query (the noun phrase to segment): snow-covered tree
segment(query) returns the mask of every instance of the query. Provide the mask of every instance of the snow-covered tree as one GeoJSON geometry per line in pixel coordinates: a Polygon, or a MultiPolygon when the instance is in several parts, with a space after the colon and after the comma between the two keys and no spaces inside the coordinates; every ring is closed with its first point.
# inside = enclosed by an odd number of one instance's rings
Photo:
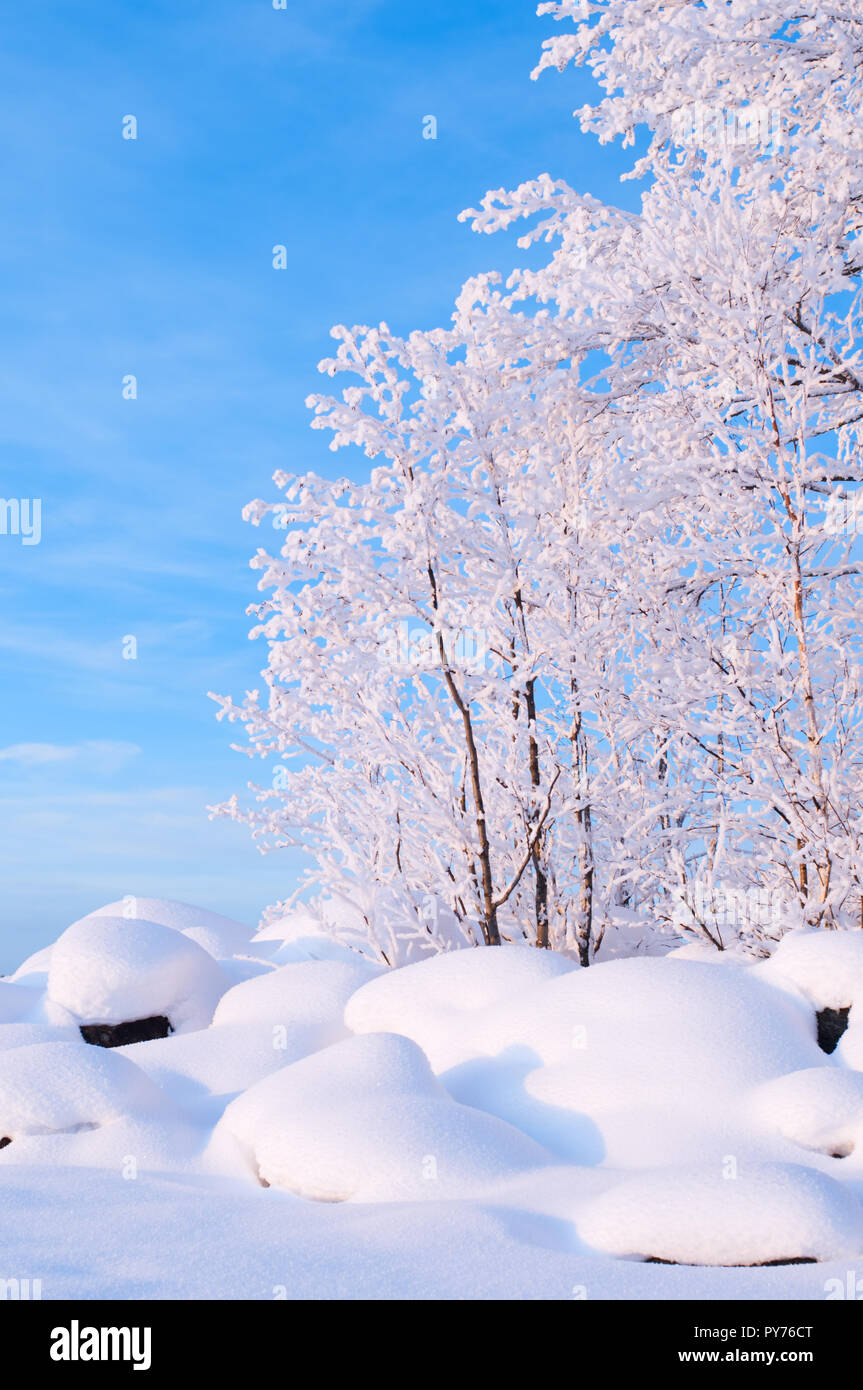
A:
{"type": "Polygon", "coordinates": [[[688,0],[567,0],[541,8],[576,27],[546,43],[540,67],[587,64],[607,95],[579,117],[602,141],[650,133],[632,174],[646,181],[639,213],[622,212],[544,176],[509,193],[497,189],[466,216],[484,233],[531,219],[521,246],[546,241],[553,249],[544,265],[465,285],[449,329],[399,338],[385,327],[335,330],[339,352],[322,370],[354,378],[338,398],[314,397],[315,425],[333,430],[332,447],[359,445],[375,463],[366,483],[278,477],[286,500],[249,508],[253,521],[275,515],[287,528],[280,556],[257,556],[267,591],[257,631],[270,641],[267,700],[221,701],[226,716],[246,722],[254,754],[277,754],[279,775],[255,811],[229,806],[268,844],[301,844],[312,853],[314,880],[355,909],[383,959],[404,959],[405,941],[439,949],[461,941],[523,939],[577,952],[584,963],[611,923],[629,912],[727,945],[729,932],[755,942],[798,922],[832,926],[863,921],[863,723],[858,518],[863,373],[860,337],[862,7],[688,0]]]}
{"type": "Polygon", "coordinates": [[[253,751],[279,754],[277,783],[260,792],[265,811],[232,813],[249,818],[263,838],[310,848],[329,891],[355,904],[372,882],[385,890],[382,913],[366,903],[368,929],[387,960],[400,954],[389,927],[396,901],[412,906],[400,934],[445,943],[455,922],[463,940],[527,939],[588,951],[593,917],[595,799],[621,778],[603,731],[611,728],[616,675],[613,568],[608,517],[590,517],[591,498],[606,494],[590,477],[590,442],[571,418],[574,368],[506,359],[506,339],[517,345],[523,330],[487,281],[477,281],[461,296],[451,329],[399,339],[387,330],[336,330],[340,350],[323,368],[358,379],[340,398],[315,398],[316,424],[334,430],[334,447],[358,443],[377,462],[367,483],[279,477],[286,501],[249,509],[254,521],[270,515],[287,531],[281,557],[258,556],[271,597],[260,608],[260,631],[271,643],[266,707],[252,695],[241,708],[223,700],[227,716],[247,721],[253,751]]]}

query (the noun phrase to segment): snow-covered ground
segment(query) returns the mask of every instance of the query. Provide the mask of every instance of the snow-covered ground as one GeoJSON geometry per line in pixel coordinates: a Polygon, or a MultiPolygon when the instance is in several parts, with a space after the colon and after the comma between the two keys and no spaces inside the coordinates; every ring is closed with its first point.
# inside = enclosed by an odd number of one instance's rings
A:
{"type": "Polygon", "coordinates": [[[610,959],[584,970],[563,956],[516,945],[449,951],[388,971],[339,946],[299,913],[258,933],[206,911],[160,900],[127,899],[84,918],[0,985],[0,1142],[4,1278],[40,1279],[43,1297],[294,1298],[821,1298],[844,1296],[863,1276],[863,1038],[854,1005],[863,995],[863,932],[789,933],[767,961],[684,948],[668,955],[610,959]],[[850,1008],[849,1027],[830,1056],[818,1046],[816,1010],[850,1008]],[[85,1042],[81,1027],[117,1043],[109,1048],[85,1042]],[[136,1036],[171,1028],[170,1035],[128,1042],[122,1024],[136,1036]]]}

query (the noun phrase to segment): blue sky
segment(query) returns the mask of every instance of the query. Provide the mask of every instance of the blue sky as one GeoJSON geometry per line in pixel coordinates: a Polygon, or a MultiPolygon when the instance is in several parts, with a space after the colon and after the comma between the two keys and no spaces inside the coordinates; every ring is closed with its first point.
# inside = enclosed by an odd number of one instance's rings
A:
{"type": "Polygon", "coordinates": [[[0,535],[0,840],[4,890],[0,899],[0,970],[9,969],[84,912],[125,893],[182,898],[253,922],[266,904],[293,891],[297,866],[288,855],[259,856],[243,827],[208,820],[206,806],[244,788],[252,765],[230,749],[231,731],[217,723],[207,689],[239,695],[258,684],[266,653],[246,638],[256,579],[247,561],[264,537],[240,519],[246,500],[277,495],[270,479],[277,468],[341,474],[364,461],[328,452],[326,435],[310,431],[304,397],[321,386],[315,364],[331,350],[330,324],[385,321],[401,332],[447,321],[457,289],[469,274],[522,262],[513,239],[478,237],[456,219],[487,190],[548,172],[609,201],[633,207],[639,190],[618,180],[631,155],[582,135],[570,112],[592,93],[585,74],[528,78],[551,20],[537,19],[529,0],[343,0],[273,9],[269,0],[45,0],[6,8],[0,68],[2,216],[0,220],[0,497],[42,498],[42,538],[38,546],[0,535]],[[287,246],[290,269],[272,269],[273,245],[287,246]],[[125,375],[137,376],[138,400],[122,399],[125,375]],[[136,141],[121,138],[124,115],[139,123],[136,141]],[[138,659],[123,660],[124,636],[137,637],[138,659]],[[439,138],[423,140],[422,121],[433,114],[439,138]]]}

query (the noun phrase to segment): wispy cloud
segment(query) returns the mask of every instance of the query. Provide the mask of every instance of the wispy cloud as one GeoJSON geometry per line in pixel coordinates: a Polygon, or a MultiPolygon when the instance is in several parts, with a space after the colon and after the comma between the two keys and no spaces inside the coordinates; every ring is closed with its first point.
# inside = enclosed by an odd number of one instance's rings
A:
{"type": "Polygon", "coordinates": [[[22,742],[0,749],[0,762],[9,762],[24,767],[37,767],[51,764],[77,762],[87,764],[92,770],[102,772],[114,772],[142,752],[139,746],[131,742],[104,740],[92,740],[70,745],[63,745],[44,742],[22,742]]]}

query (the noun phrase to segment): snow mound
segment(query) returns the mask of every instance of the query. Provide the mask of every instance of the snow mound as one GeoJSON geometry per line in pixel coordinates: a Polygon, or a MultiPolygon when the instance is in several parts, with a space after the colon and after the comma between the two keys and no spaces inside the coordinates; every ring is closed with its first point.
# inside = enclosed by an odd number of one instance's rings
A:
{"type": "Polygon", "coordinates": [[[790,983],[806,997],[816,1010],[828,1008],[839,1009],[852,1005],[858,997],[863,999],[863,930],[832,931],[823,930],[794,930],[785,934],[771,957],[754,968],[754,973],[775,984],[790,983]]]}
{"type": "Polygon", "coordinates": [[[117,1049],[145,1072],[161,1087],[187,1103],[193,1103],[202,1096],[228,1096],[247,1089],[282,1066],[300,1059],[314,1049],[308,1045],[308,1036],[299,1031],[287,1036],[275,1035],[270,1023],[244,1020],[171,1037],[151,1040],[117,1049]]]}
{"type": "Polygon", "coordinates": [[[559,1157],[571,1162],[633,1167],[697,1161],[714,1152],[740,1152],[728,1144],[741,1144],[741,1099],[752,1086],[786,1072],[819,1065],[824,1057],[817,1045],[815,1018],[804,1002],[753,978],[750,970],[691,961],[644,957],[609,962],[567,974],[478,1015],[471,1034],[474,1055],[446,1073],[442,1080],[456,1099],[486,1110],[518,1126],[559,1157]]]}
{"type": "Polygon", "coordinates": [[[81,1043],[80,1029],[74,1026],[53,1026],[42,1023],[18,1022],[0,1026],[0,1052],[4,1052],[17,1048],[47,1042],[65,1041],[81,1043]]]}
{"type": "MultiPolygon", "coordinates": [[[[605,945],[615,957],[582,970],[572,958],[518,944],[428,952],[420,933],[401,940],[393,959],[422,958],[387,970],[350,945],[350,904],[331,904],[342,939],[325,935],[325,911],[293,911],[256,934],[216,914],[157,899],[126,899],[81,919],[0,985],[0,1178],[8,1191],[32,1191],[58,1174],[74,1194],[77,1170],[122,1183],[131,1214],[168,1174],[171,1222],[189,1202],[185,1231],[215,1210],[234,1213],[233,1260],[257,1259],[260,1232],[268,1235],[264,1296],[272,1278],[267,1262],[309,1258],[312,1288],[332,1231],[356,1232],[356,1268],[364,1271],[374,1250],[393,1296],[430,1287],[424,1257],[403,1261],[404,1229],[436,1231],[449,1281],[477,1259],[469,1236],[480,1219],[493,1227],[510,1274],[494,1269],[496,1284],[520,1298],[583,1284],[618,1297],[711,1296],[822,1296],[825,1277],[863,1255],[863,1006],[853,1003],[863,975],[862,933],[792,932],[765,963],[689,945],[660,956],[627,917],[605,945]],[[830,1058],[818,1048],[816,1010],[851,1007],[848,1028],[830,1058]],[[717,1268],[829,1258],[837,1263],[798,1269],[717,1268]],[[103,1043],[150,1038],[110,1050],[82,1042],[81,1031],[103,1043]],[[646,1263],[651,1260],[703,1265],[701,1272],[646,1263]],[[395,1234],[383,1254],[378,1241],[385,1226],[395,1234]]],[[[380,901],[376,924],[406,931],[415,905],[380,901]]],[[[68,1249],[69,1221],[59,1231],[46,1222],[47,1248],[68,1249]]],[[[207,1256],[202,1288],[225,1251],[207,1256]]],[[[488,1291],[487,1270],[474,1282],[488,1291]]]]}
{"type": "Polygon", "coordinates": [[[84,1042],[41,1042],[0,1053],[0,1136],[14,1139],[20,1135],[65,1132],[98,1127],[125,1115],[158,1112],[164,1103],[164,1098],[153,1082],[128,1059],[84,1042]]]}
{"type": "Polygon", "coordinates": [[[436,1072],[451,1066],[473,1053],[469,1039],[476,1017],[489,1007],[511,1000],[559,976],[582,973],[572,961],[559,954],[514,944],[497,947],[469,948],[431,956],[381,976],[355,992],[345,1011],[345,1023],[354,1033],[397,1032],[414,1040],[426,1053],[436,1072]]]}
{"type": "Polygon", "coordinates": [[[681,1078],[701,1075],[704,1085],[719,1083],[724,1090],[824,1061],[816,1042],[816,1024],[805,1005],[734,966],[728,967],[664,958],[641,958],[598,963],[586,970],[568,973],[504,1008],[490,1011],[482,1025],[483,1042],[490,1053],[518,1044],[530,1048],[546,1065],[563,1061],[577,1070],[610,1064],[619,1075],[618,1084],[636,1098],[658,1068],[663,1073],[661,1084],[675,1085],[681,1078]]]}
{"type": "Polygon", "coordinates": [[[483,1191],[498,1180],[549,1162],[543,1150],[505,1123],[455,1103],[434,1076],[423,1052],[406,1037],[384,1033],[353,1037],[279,1071],[231,1102],[219,1127],[240,1143],[263,1182],[318,1201],[385,1201],[462,1196],[483,1191]]]}
{"type": "Polygon", "coordinates": [[[44,987],[50,965],[50,961],[53,950],[53,944],[34,953],[25,960],[10,977],[11,981],[20,984],[24,983],[29,987],[44,987]]]}
{"type": "Polygon", "coordinates": [[[59,938],[53,951],[48,979],[48,1010],[50,1021],[113,1024],[165,1015],[176,1032],[206,1027],[229,981],[210,955],[183,934],[156,922],[95,914],[71,925],[59,938]]]}
{"type": "Polygon", "coordinates": [[[850,1191],[824,1174],[796,1164],[769,1164],[746,1166],[737,1177],[724,1177],[719,1162],[710,1166],[646,1173],[622,1182],[589,1203],[578,1219],[579,1236],[595,1250],[621,1257],[638,1257],[692,1265],[749,1265],[806,1260],[820,1261],[859,1255],[863,1238],[863,1209],[850,1191]]]}
{"type": "Polygon", "coordinates": [[[720,952],[715,946],[699,941],[689,941],[667,953],[668,957],[679,960],[688,960],[726,966],[733,965],[748,966],[753,964],[753,957],[740,950],[728,946],[720,952]]]}
{"type": "Polygon", "coordinates": [[[254,948],[271,952],[270,958],[277,964],[286,964],[317,960],[322,961],[332,960],[353,963],[370,958],[363,953],[336,939],[327,931],[322,920],[309,912],[297,910],[283,917],[274,920],[262,926],[253,939],[254,948]]]}
{"type": "Polygon", "coordinates": [[[753,1099],[758,1115],[785,1137],[804,1148],[838,1157],[848,1156],[858,1145],[863,1137],[863,1073],[822,1066],[792,1073],[775,1079],[759,1089],[753,1099]]]}
{"type": "Polygon", "coordinates": [[[323,924],[313,913],[297,909],[287,914],[267,921],[260,926],[253,938],[253,943],[271,942],[282,943],[290,941],[296,936],[301,938],[305,935],[314,937],[321,933],[323,924]]]}
{"type": "Polygon", "coordinates": [[[253,935],[252,928],[212,911],[177,901],[129,895],[125,898],[99,908],[88,916],[103,916],[152,922],[181,933],[218,959],[227,958],[248,948],[253,935]]]}
{"type": "Polygon", "coordinates": [[[375,967],[358,960],[356,964],[337,961],[308,961],[287,965],[233,987],[222,998],[214,1014],[213,1023],[217,1027],[235,1023],[251,1023],[268,1032],[271,1046],[290,1050],[296,1056],[306,1055],[346,1036],[348,1031],[343,1021],[345,1005],[357,989],[367,984],[377,973],[375,967]]]}

